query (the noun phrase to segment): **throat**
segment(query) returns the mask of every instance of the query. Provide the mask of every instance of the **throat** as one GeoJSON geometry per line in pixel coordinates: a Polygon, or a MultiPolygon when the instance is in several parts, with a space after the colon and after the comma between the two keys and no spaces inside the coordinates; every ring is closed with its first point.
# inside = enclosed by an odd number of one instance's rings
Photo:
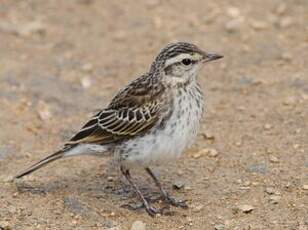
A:
{"type": "Polygon", "coordinates": [[[179,75],[175,74],[165,75],[163,79],[164,79],[165,84],[172,88],[174,87],[179,88],[189,88],[190,85],[196,85],[197,83],[196,79],[197,77],[196,73],[192,73],[188,72],[189,73],[179,75]]]}
{"type": "Polygon", "coordinates": [[[187,88],[189,89],[190,84],[192,84],[195,79],[193,78],[189,78],[184,81],[181,81],[176,83],[176,87],[181,88],[187,88]]]}

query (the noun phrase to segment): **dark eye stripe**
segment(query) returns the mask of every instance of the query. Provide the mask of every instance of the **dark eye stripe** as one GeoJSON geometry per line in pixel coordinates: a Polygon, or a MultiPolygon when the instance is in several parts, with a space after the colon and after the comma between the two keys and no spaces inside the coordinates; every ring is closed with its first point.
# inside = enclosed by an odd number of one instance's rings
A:
{"type": "MultiPolygon", "coordinates": [[[[169,66],[176,65],[182,65],[183,63],[181,62],[184,60],[182,60],[180,61],[179,61],[169,65],[169,66]]],[[[190,59],[191,60],[191,64],[194,64],[198,62],[198,61],[190,59]]]]}
{"type": "MultiPolygon", "coordinates": [[[[182,60],[171,64],[167,66],[166,66],[164,70],[165,74],[168,74],[166,75],[170,74],[171,70],[172,72],[172,67],[174,66],[183,65],[182,62],[182,60]]],[[[199,61],[193,60],[191,60],[191,65],[196,63],[199,61]]]]}

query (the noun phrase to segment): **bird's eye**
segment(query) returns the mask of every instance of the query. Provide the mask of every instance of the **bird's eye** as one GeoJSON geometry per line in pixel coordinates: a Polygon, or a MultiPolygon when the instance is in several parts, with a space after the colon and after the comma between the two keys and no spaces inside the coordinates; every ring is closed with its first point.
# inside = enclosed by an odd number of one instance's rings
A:
{"type": "Polygon", "coordinates": [[[189,65],[192,63],[192,60],[187,58],[183,59],[182,62],[183,64],[188,66],[189,65]]]}

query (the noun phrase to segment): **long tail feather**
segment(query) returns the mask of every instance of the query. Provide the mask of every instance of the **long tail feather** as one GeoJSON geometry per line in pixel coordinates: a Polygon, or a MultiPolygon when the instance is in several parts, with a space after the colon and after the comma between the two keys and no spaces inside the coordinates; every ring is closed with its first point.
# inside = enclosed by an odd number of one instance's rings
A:
{"type": "Polygon", "coordinates": [[[58,159],[62,158],[64,156],[65,152],[64,150],[60,150],[50,155],[36,163],[24,171],[23,171],[14,177],[16,178],[20,178],[35,171],[49,163],[58,159]]]}

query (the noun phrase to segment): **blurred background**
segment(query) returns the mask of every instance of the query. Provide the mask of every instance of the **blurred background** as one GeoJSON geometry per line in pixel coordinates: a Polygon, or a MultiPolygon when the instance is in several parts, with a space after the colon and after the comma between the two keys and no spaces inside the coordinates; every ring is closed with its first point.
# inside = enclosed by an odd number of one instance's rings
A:
{"type": "MultiPolygon", "coordinates": [[[[308,0],[231,0],[185,1],[167,0],[130,1],[70,0],[0,0],[0,224],[0,228],[19,229],[130,229],[135,221],[140,221],[149,229],[308,229],[308,196],[308,25],[308,0]],[[190,210],[172,209],[173,215],[151,219],[144,211],[129,211],[120,206],[136,198],[132,192],[121,189],[122,184],[107,160],[88,157],[76,158],[55,163],[17,183],[11,183],[10,178],[23,168],[56,149],[79,128],[82,123],[97,110],[105,106],[118,89],[147,70],[155,56],[164,45],[176,41],[189,41],[210,52],[222,54],[225,58],[204,68],[198,78],[206,96],[206,111],[198,141],[178,162],[157,168],[166,188],[177,196],[187,198],[190,210]]],[[[137,178],[142,186],[150,181],[145,175],[140,174],[137,178]]]]}

